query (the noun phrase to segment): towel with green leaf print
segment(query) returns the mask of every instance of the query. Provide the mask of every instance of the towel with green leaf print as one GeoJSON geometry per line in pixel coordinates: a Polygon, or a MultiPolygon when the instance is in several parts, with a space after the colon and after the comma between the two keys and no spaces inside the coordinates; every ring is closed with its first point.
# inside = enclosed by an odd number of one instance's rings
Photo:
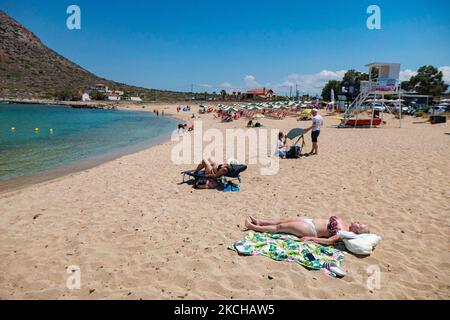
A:
{"type": "Polygon", "coordinates": [[[324,246],[314,243],[301,241],[298,237],[292,235],[264,233],[258,233],[250,231],[243,239],[236,242],[228,248],[244,255],[262,255],[278,261],[295,262],[310,269],[321,270],[324,262],[334,262],[339,266],[343,261],[346,253],[331,247],[324,246]]]}

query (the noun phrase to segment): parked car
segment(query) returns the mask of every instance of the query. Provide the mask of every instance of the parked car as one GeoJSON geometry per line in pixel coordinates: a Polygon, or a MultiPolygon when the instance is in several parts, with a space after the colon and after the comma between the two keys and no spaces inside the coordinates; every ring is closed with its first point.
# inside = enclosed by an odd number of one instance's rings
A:
{"type": "Polygon", "coordinates": [[[428,111],[429,114],[433,114],[436,115],[449,111],[449,108],[448,110],[449,105],[447,105],[441,104],[443,105],[438,105],[431,108],[428,111]]]}
{"type": "MultiPolygon", "coordinates": [[[[403,104],[401,104],[402,112],[403,113],[409,112],[408,111],[410,107],[403,104]]],[[[398,113],[400,109],[400,105],[398,104],[390,104],[389,106],[393,108],[394,108],[398,113]]]]}
{"type": "Polygon", "coordinates": [[[379,103],[375,103],[374,105],[373,103],[373,108],[375,111],[379,111],[384,112],[386,111],[386,107],[383,104],[379,103]]]}

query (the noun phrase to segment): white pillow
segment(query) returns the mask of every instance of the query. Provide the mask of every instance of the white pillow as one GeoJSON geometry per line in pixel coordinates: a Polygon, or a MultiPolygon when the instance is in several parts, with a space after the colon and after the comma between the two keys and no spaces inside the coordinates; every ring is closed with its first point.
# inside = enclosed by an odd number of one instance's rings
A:
{"type": "Polygon", "coordinates": [[[347,249],[351,252],[358,255],[370,255],[374,247],[381,241],[381,237],[375,234],[359,234],[356,238],[350,239],[342,239],[347,249]]]}

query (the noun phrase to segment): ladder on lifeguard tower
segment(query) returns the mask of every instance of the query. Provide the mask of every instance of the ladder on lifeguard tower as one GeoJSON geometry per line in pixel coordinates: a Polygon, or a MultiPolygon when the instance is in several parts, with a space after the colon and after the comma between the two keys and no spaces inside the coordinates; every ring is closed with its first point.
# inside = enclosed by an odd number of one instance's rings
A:
{"type": "Polygon", "coordinates": [[[344,119],[343,126],[347,125],[348,120],[353,116],[355,116],[359,113],[363,112],[367,107],[363,103],[367,100],[371,93],[369,92],[361,92],[345,111],[344,114],[344,119]]]}

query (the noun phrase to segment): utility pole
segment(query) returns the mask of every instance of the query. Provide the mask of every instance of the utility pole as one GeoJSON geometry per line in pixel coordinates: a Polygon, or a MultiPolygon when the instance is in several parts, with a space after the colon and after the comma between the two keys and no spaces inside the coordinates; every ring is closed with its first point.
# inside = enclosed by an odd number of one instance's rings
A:
{"type": "Polygon", "coordinates": [[[193,90],[193,86],[195,85],[191,84],[191,93],[195,92],[193,90]]]}
{"type": "Polygon", "coordinates": [[[299,99],[299,98],[298,83],[297,85],[296,83],[296,101],[300,100],[299,99]]]}
{"type": "Polygon", "coordinates": [[[289,97],[291,100],[292,96],[292,86],[290,86],[290,90],[289,97]]]}

